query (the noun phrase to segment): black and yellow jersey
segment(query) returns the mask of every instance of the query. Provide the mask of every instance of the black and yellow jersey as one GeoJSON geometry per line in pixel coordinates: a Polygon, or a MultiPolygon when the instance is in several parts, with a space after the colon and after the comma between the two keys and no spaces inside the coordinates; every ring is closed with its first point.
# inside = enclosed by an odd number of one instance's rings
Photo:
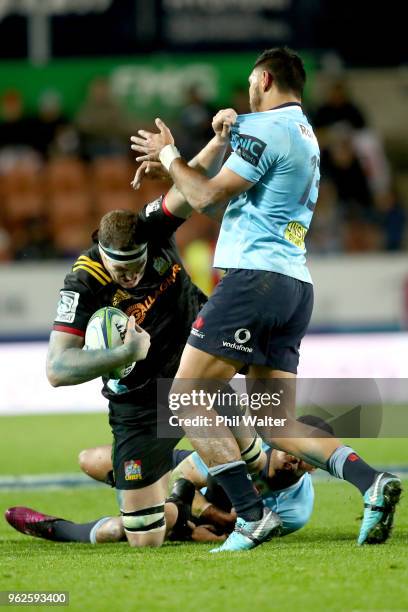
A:
{"type": "Polygon", "coordinates": [[[133,315],[137,323],[150,333],[151,345],[146,359],[137,363],[132,372],[126,378],[119,381],[104,379],[103,393],[106,398],[125,403],[138,399],[159,378],[172,378],[176,373],[181,355],[193,322],[206,297],[192,282],[184,268],[175,245],[174,231],[183,220],[169,217],[164,224],[160,200],[146,206],[139,215],[138,229],[142,239],[148,240],[148,258],[145,272],[137,287],[130,289],[124,289],[113,281],[103,264],[97,243],[80,255],[65,278],[64,286],[62,290],[53,329],[57,331],[84,336],[89,319],[97,309],[107,306],[113,306],[120,309],[129,316],[133,315]]]}

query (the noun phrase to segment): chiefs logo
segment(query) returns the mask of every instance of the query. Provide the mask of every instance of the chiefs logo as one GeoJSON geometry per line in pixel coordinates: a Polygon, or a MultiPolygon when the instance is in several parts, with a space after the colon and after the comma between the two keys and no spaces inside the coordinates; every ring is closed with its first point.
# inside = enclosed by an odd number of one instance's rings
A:
{"type": "Polygon", "coordinates": [[[144,320],[148,312],[159,296],[163,293],[171,286],[175,284],[179,273],[182,269],[179,264],[174,264],[169,275],[166,277],[155,292],[147,297],[143,302],[132,305],[126,309],[126,314],[129,316],[134,316],[137,324],[141,324],[144,320]]]}
{"type": "Polygon", "coordinates": [[[128,316],[132,316],[132,314],[135,318],[135,322],[139,325],[143,322],[146,316],[147,310],[147,309],[143,304],[139,303],[137,304],[132,306],[127,309],[127,312],[128,316]]]}

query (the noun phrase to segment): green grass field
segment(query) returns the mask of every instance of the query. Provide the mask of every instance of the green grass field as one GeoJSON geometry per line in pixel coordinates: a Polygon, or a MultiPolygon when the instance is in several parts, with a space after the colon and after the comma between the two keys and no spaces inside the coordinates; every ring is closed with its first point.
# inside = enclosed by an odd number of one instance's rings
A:
{"type": "MultiPolygon", "coordinates": [[[[210,546],[195,544],[167,544],[159,550],[132,550],[125,543],[94,546],[82,544],[56,544],[20,535],[0,519],[0,590],[46,590],[71,592],[69,609],[127,611],[181,610],[225,611],[257,609],[335,611],[408,610],[408,505],[404,497],[400,504],[393,538],[384,546],[357,548],[355,540],[358,532],[361,501],[359,493],[348,484],[322,480],[317,481],[315,512],[309,525],[299,533],[269,543],[247,554],[214,556],[207,554],[210,546]]],[[[75,472],[77,452],[83,448],[110,442],[110,433],[104,415],[63,415],[36,417],[0,418],[1,440],[0,475],[75,472]]],[[[70,519],[86,521],[117,512],[114,494],[109,488],[30,490],[0,491],[0,511],[12,505],[26,505],[70,519]]],[[[352,441],[353,446],[371,462],[383,465],[408,464],[407,440],[402,439],[352,441]]]]}

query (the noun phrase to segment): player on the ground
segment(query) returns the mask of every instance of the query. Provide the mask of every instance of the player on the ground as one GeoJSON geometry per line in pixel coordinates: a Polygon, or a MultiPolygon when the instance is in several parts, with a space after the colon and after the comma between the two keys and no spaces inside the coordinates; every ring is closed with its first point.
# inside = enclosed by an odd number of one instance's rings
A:
{"type": "MultiPolygon", "coordinates": [[[[193,325],[171,392],[187,393],[207,389],[212,379],[229,380],[246,365],[249,377],[257,386],[263,379],[268,388],[286,390],[284,410],[288,418],[287,438],[277,438],[273,430],[264,428],[262,434],[265,439],[355,485],[363,493],[365,509],[358,544],[384,542],[390,534],[394,511],[401,492],[401,481],[393,474],[376,472],[352,450],[333,437],[314,438],[309,428],[296,423],[293,417],[295,405],[295,386],[300,344],[309,324],[313,305],[313,285],[305,260],[305,238],[317,202],[319,179],[319,146],[301,104],[306,75],[301,58],[291,50],[278,48],[265,51],[257,60],[249,78],[250,114],[240,116],[231,132],[232,153],[218,174],[210,179],[191,169],[180,156],[170,131],[160,119],[156,120],[158,135],[139,130],[139,137],[133,137],[133,149],[143,153],[137,160],[159,160],[169,172],[175,184],[193,208],[202,212],[209,206],[229,204],[224,215],[213,264],[228,271],[198,316],[199,328],[193,325]]],[[[236,529],[219,550],[231,551],[249,549],[268,539],[273,528],[273,520],[253,490],[236,442],[230,432],[218,430],[218,439],[205,437],[193,427],[183,427],[193,445],[208,466],[211,474],[227,492],[238,515],[236,529]]],[[[197,407],[192,405],[183,407],[182,416],[206,415],[207,405],[197,407]]]]}
{"type": "MultiPolygon", "coordinates": [[[[132,546],[161,545],[165,532],[164,505],[172,462],[172,451],[178,439],[157,439],[156,379],[174,377],[192,323],[206,298],[192,283],[183,267],[175,246],[173,233],[192,211],[174,186],[167,195],[148,205],[137,215],[129,211],[113,211],[102,217],[94,246],[79,256],[65,280],[49,345],[47,361],[47,374],[52,386],[77,384],[103,376],[103,394],[109,401],[109,420],[114,435],[113,460],[117,493],[127,539],[132,546]],[[85,331],[90,318],[95,311],[104,306],[117,306],[130,317],[123,346],[105,350],[83,351],[85,331]],[[108,371],[134,361],[138,362],[131,373],[120,381],[109,378],[108,371]],[[177,209],[177,216],[170,214],[167,205],[177,209]]],[[[197,156],[191,163],[203,171],[215,172],[228,144],[228,120],[222,117],[215,126],[216,136],[197,156]]]]}
{"type": "MultiPolygon", "coordinates": [[[[208,472],[208,468],[196,452],[176,449],[173,453],[172,492],[165,505],[167,536],[172,540],[190,540],[204,542],[224,541],[235,525],[236,515],[226,494],[214,481],[208,472]],[[194,484],[195,494],[193,499],[188,483],[194,484]]],[[[315,468],[290,455],[265,445],[254,465],[253,480],[262,497],[264,504],[279,515],[283,525],[278,535],[286,535],[300,529],[307,524],[312,514],[314,499],[314,491],[310,474],[315,468]]],[[[101,543],[120,541],[124,539],[124,531],[121,517],[105,517],[85,524],[81,524],[48,515],[26,507],[16,506],[8,509],[5,514],[6,519],[12,527],[24,534],[60,542],[80,542],[101,543]]],[[[106,481],[107,470],[112,468],[108,455],[109,447],[101,447],[81,452],[80,465],[90,476],[106,481]]],[[[331,426],[318,418],[307,415],[299,419],[332,434],[331,426]]]]}

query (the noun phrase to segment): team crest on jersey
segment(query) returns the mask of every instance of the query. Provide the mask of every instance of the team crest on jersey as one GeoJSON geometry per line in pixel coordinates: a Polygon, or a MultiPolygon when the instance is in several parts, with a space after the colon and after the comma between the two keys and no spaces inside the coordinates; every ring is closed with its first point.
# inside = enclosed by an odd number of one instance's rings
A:
{"type": "Polygon", "coordinates": [[[162,257],[158,257],[153,259],[153,265],[154,269],[158,272],[159,275],[163,275],[168,270],[171,265],[171,262],[167,261],[162,257]]]}
{"type": "Polygon", "coordinates": [[[160,209],[162,198],[160,198],[149,204],[146,207],[145,211],[146,217],[147,218],[154,212],[155,212],[160,209]]]}
{"type": "Polygon", "coordinates": [[[261,157],[266,147],[266,143],[259,139],[251,135],[233,133],[231,137],[231,143],[235,153],[255,167],[258,166],[261,157]]]}
{"type": "Polygon", "coordinates": [[[130,460],[124,462],[125,478],[126,481],[141,480],[142,478],[142,465],[140,460],[130,460]]]}

